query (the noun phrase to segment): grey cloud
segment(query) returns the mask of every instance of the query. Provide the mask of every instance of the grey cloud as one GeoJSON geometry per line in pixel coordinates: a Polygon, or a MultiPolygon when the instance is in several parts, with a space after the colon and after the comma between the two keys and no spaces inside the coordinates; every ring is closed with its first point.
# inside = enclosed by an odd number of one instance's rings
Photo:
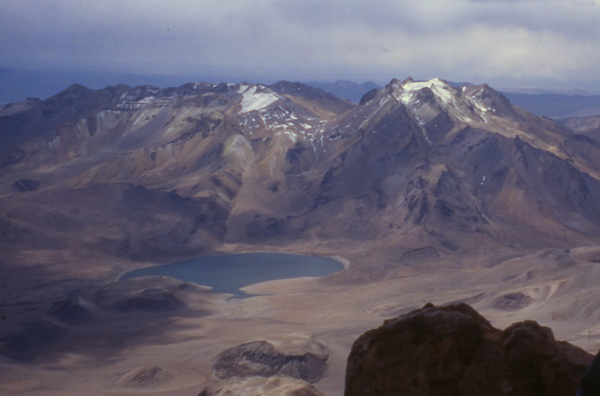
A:
{"type": "Polygon", "coordinates": [[[342,25],[353,27],[368,26],[374,29],[378,29],[382,27],[393,26],[398,29],[407,30],[419,28],[418,20],[405,9],[402,1],[374,0],[367,2],[351,2],[340,0],[335,1],[323,0],[288,1],[280,0],[273,3],[276,10],[284,18],[294,23],[318,29],[326,29],[342,25]]]}
{"type": "Polygon", "coordinates": [[[276,1],[272,3],[283,19],[302,28],[329,31],[339,26],[353,26],[358,29],[366,27],[373,31],[395,31],[413,36],[425,34],[430,35],[441,34],[448,31],[464,30],[475,24],[486,25],[497,28],[507,27],[528,29],[534,31],[550,30],[581,39],[595,39],[598,35],[598,22],[600,18],[600,8],[587,6],[571,1],[536,0],[490,1],[462,0],[432,0],[425,2],[379,0],[371,2],[358,2],[315,0],[306,1],[276,1]]]}
{"type": "Polygon", "coordinates": [[[477,5],[468,19],[477,21],[497,27],[506,26],[525,28],[532,31],[549,30],[563,34],[580,38],[591,37],[597,37],[599,24],[600,8],[596,7],[593,8],[575,5],[571,3],[538,0],[540,1],[523,1],[507,3],[494,2],[493,4],[477,5]]]}
{"type": "Polygon", "coordinates": [[[349,2],[345,0],[199,0],[104,0],[100,2],[83,2],[79,0],[6,0],[0,4],[0,48],[5,66],[26,64],[57,65],[127,71],[187,72],[204,68],[231,68],[242,71],[277,70],[289,79],[304,76],[311,78],[344,73],[386,79],[406,73],[419,77],[419,73],[457,79],[505,80],[568,79],[574,74],[593,78],[595,70],[594,62],[600,61],[600,50],[597,45],[600,31],[600,1],[516,0],[375,0],[368,2],[349,2]]]}

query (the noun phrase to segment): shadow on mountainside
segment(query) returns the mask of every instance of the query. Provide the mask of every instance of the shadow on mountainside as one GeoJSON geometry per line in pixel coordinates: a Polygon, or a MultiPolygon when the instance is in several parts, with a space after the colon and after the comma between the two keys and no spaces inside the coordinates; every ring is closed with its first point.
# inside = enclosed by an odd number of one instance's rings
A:
{"type": "Polygon", "coordinates": [[[214,295],[208,289],[166,277],[147,277],[104,284],[96,281],[82,280],[49,285],[23,295],[5,299],[1,307],[0,356],[22,363],[36,363],[56,361],[64,355],[75,351],[79,354],[92,356],[96,358],[113,359],[123,348],[138,344],[161,344],[169,341],[168,333],[173,331],[174,319],[186,316],[207,316],[210,312],[210,300],[214,295]]]}

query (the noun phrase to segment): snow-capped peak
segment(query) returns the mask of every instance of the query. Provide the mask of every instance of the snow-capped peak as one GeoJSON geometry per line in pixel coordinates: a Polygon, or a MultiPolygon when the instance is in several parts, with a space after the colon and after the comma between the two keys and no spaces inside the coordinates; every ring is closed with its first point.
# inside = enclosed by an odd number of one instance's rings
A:
{"type": "Polygon", "coordinates": [[[409,114],[417,120],[419,125],[425,125],[443,112],[452,118],[454,122],[486,124],[494,122],[494,118],[502,114],[507,118],[514,117],[510,104],[505,104],[502,95],[485,86],[476,86],[470,85],[462,89],[455,88],[443,79],[436,78],[426,81],[415,81],[409,78],[404,81],[393,79],[384,91],[384,96],[380,97],[379,103],[386,103],[386,97],[392,97],[400,104],[406,107],[409,114]]]}
{"type": "Polygon", "coordinates": [[[402,83],[397,82],[393,83],[394,89],[394,97],[402,103],[407,104],[412,101],[415,94],[423,89],[427,88],[431,90],[435,95],[437,97],[445,103],[451,103],[454,93],[454,89],[444,80],[437,78],[432,79],[428,81],[416,82],[409,78],[402,83]]]}
{"type": "Polygon", "coordinates": [[[250,85],[242,84],[237,92],[241,94],[243,98],[241,104],[242,108],[240,112],[241,114],[253,111],[259,111],[267,107],[279,99],[280,97],[266,88],[260,89],[255,85],[250,85]]]}

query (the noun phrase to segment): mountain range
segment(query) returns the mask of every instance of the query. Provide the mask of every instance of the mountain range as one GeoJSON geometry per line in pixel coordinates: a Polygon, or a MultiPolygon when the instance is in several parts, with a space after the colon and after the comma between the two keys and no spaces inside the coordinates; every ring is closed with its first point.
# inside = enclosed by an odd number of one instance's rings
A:
{"type": "MultiPolygon", "coordinates": [[[[191,81],[202,81],[214,83],[225,81],[240,81],[236,73],[215,70],[199,75],[173,75],[112,73],[95,71],[14,69],[0,66],[0,107],[10,103],[20,102],[28,98],[36,98],[47,99],[75,82],[93,89],[98,89],[120,83],[134,86],[148,84],[162,88],[176,86],[191,81]]],[[[558,119],[577,117],[600,115],[600,96],[580,90],[574,90],[567,92],[556,90],[505,88],[502,92],[512,103],[534,114],[558,119]]],[[[320,89],[358,104],[365,93],[375,88],[380,89],[382,85],[369,81],[361,83],[345,80],[339,80],[334,82],[312,81],[304,83],[309,86],[320,89]]],[[[468,82],[448,82],[451,86],[460,88],[465,85],[474,85],[468,82]]],[[[257,81],[273,83],[278,79],[266,80],[262,78],[257,81]]]]}
{"type": "Polygon", "coordinates": [[[506,97],[485,85],[454,88],[441,79],[424,82],[394,80],[384,88],[368,92],[357,105],[300,83],[281,82],[268,86],[257,84],[187,84],[177,88],[161,89],[149,86],[130,87],[122,85],[94,91],[77,84],[46,100],[30,100],[5,107],[0,114],[0,190],[3,202],[3,240],[10,248],[69,244],[129,257],[210,251],[223,242],[281,243],[313,238],[403,239],[414,231],[438,248],[455,251],[466,247],[456,235],[471,234],[486,240],[509,241],[521,234],[551,238],[560,234],[592,238],[600,225],[600,170],[598,141],[550,120],[537,117],[511,104],[506,97]],[[39,201],[58,202],[54,207],[39,208],[39,201]],[[143,213],[165,213],[148,220],[143,213]],[[122,218],[117,224],[102,219],[122,218]],[[32,219],[33,206],[38,215],[32,219]]]}

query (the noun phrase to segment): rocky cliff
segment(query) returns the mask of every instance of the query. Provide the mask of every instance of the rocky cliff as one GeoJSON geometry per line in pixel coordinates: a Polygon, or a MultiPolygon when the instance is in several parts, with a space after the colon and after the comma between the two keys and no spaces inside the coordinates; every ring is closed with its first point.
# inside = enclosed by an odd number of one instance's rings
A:
{"type": "Polygon", "coordinates": [[[579,348],[565,342],[556,341],[551,330],[532,321],[518,322],[503,330],[496,329],[484,318],[468,305],[463,303],[438,307],[428,304],[422,308],[385,322],[381,327],[363,334],[353,345],[347,364],[345,396],[385,395],[390,396],[448,395],[525,396],[560,396],[575,395],[592,356],[579,348]]]}

